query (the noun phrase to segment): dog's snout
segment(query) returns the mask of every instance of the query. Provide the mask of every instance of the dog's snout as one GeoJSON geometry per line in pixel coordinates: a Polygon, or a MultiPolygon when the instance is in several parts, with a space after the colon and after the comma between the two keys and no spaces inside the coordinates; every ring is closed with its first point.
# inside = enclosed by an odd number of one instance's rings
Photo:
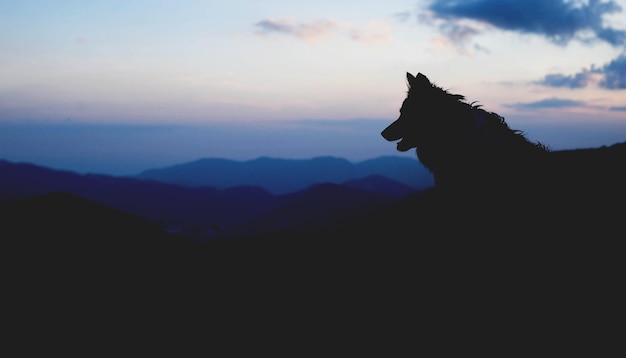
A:
{"type": "Polygon", "coordinates": [[[394,141],[402,138],[402,136],[398,127],[399,127],[398,121],[396,120],[381,132],[381,134],[386,140],[390,141],[394,141]]]}

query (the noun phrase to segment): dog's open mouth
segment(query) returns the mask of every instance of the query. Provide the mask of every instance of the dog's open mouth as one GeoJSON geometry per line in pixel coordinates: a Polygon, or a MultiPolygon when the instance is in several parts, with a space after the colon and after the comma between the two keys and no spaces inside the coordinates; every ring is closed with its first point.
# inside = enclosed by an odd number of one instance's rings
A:
{"type": "Polygon", "coordinates": [[[407,151],[413,147],[405,138],[403,138],[398,142],[397,143],[397,150],[403,152],[407,151]]]}
{"type": "Polygon", "coordinates": [[[402,129],[399,125],[400,122],[396,121],[389,126],[381,133],[384,138],[389,141],[397,141],[397,150],[403,152],[407,151],[412,148],[417,146],[414,144],[412,144],[412,141],[407,139],[408,138],[403,137],[402,133],[403,133],[402,129]]]}

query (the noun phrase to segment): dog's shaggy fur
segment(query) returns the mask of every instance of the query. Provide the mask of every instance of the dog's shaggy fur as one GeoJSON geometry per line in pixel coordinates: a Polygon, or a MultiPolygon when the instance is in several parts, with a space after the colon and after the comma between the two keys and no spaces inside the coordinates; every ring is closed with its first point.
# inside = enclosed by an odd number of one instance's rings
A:
{"type": "Polygon", "coordinates": [[[605,322],[621,305],[599,310],[598,305],[606,306],[617,297],[626,298],[626,259],[625,255],[626,227],[624,220],[626,197],[626,142],[607,147],[552,152],[545,145],[528,140],[523,132],[509,128],[503,117],[465,101],[464,96],[451,93],[433,84],[421,72],[416,76],[407,73],[409,90],[400,110],[400,117],[381,133],[388,141],[398,141],[397,150],[405,151],[415,148],[419,159],[434,175],[436,187],[415,206],[413,221],[421,240],[433,240],[439,243],[428,246],[432,251],[431,264],[448,267],[448,271],[433,280],[449,282],[467,297],[479,297],[474,302],[482,301],[484,310],[502,309],[501,315],[517,311],[519,316],[546,317],[554,314],[555,319],[602,318],[586,322],[590,324],[605,322]],[[499,297],[497,305],[492,299],[495,294],[499,297]]]}
{"type": "Polygon", "coordinates": [[[524,163],[535,162],[547,151],[546,147],[538,143],[529,142],[521,131],[510,129],[502,117],[495,113],[486,111],[479,106],[466,103],[462,95],[452,94],[434,85],[421,73],[415,77],[407,73],[409,88],[408,95],[401,106],[399,118],[382,132],[383,137],[391,141],[402,139],[397,144],[397,149],[403,152],[416,147],[419,160],[434,174],[437,186],[448,189],[465,188],[469,186],[494,185],[523,173],[524,163]]]}
{"type": "Polygon", "coordinates": [[[521,130],[510,129],[502,116],[466,102],[463,95],[453,94],[433,84],[421,72],[416,76],[407,73],[409,91],[400,109],[400,117],[382,131],[382,136],[389,141],[398,141],[397,148],[400,152],[416,148],[418,159],[434,174],[436,186],[441,192],[448,194],[471,196],[482,201],[496,200],[509,203],[514,200],[542,199],[549,204],[556,204],[547,200],[558,200],[554,195],[583,197],[590,200],[596,199],[598,204],[624,192],[621,180],[626,177],[621,168],[626,162],[626,142],[607,147],[553,152],[541,143],[529,141],[521,130]],[[598,196],[601,191],[604,196],[598,196]]]}

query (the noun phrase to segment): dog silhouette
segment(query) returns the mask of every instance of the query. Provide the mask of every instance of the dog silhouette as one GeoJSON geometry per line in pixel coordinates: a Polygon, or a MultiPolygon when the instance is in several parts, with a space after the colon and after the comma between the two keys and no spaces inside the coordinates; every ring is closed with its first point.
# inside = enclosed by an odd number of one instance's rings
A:
{"type": "MultiPolygon", "coordinates": [[[[482,312],[481,316],[494,318],[500,314],[528,322],[541,322],[548,327],[553,324],[568,332],[608,324],[624,314],[619,300],[626,299],[626,222],[625,218],[626,190],[626,142],[595,148],[552,151],[544,144],[529,140],[522,131],[510,128],[503,117],[466,101],[464,96],[451,93],[434,84],[422,72],[414,76],[407,72],[408,92],[401,106],[399,117],[381,132],[383,139],[396,142],[399,152],[415,149],[418,160],[434,174],[435,188],[427,200],[416,203],[415,217],[398,221],[410,220],[415,229],[415,240],[437,241],[427,247],[434,249],[427,265],[444,267],[432,281],[439,281],[437,288],[430,287],[427,292],[440,291],[432,301],[433,305],[455,296],[455,305],[482,312]],[[454,287],[444,290],[440,288],[445,285],[454,287]]],[[[405,206],[406,214],[411,214],[411,206],[405,206]]]]}

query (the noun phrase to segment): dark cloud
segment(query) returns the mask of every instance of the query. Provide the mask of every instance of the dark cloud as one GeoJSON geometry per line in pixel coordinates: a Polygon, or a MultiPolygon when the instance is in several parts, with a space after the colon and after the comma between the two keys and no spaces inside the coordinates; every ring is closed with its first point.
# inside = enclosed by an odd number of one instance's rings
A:
{"type": "Polygon", "coordinates": [[[551,87],[583,88],[587,86],[592,82],[594,71],[584,69],[584,70],[580,72],[573,75],[555,74],[550,74],[546,75],[543,79],[537,82],[539,84],[551,87]]]}
{"type": "Polygon", "coordinates": [[[626,89],[626,53],[623,53],[617,58],[601,68],[601,70],[604,77],[600,83],[600,87],[601,86],[608,89],[626,89]]]}
{"type": "Polygon", "coordinates": [[[586,87],[595,82],[602,88],[613,90],[626,89],[626,53],[623,53],[617,58],[602,67],[591,66],[591,69],[584,69],[580,72],[572,75],[556,74],[551,74],[547,75],[541,80],[536,83],[551,87],[557,87],[580,88],[586,87]]]}
{"type": "Polygon", "coordinates": [[[586,4],[580,1],[554,0],[469,0],[462,1],[454,0],[433,0],[428,8],[436,18],[452,21],[466,19],[479,21],[500,29],[542,35],[557,44],[565,44],[576,38],[585,40],[582,34],[592,34],[592,39],[598,39],[609,43],[614,46],[623,45],[626,41],[626,31],[604,26],[603,19],[604,15],[620,12],[622,8],[614,1],[589,0],[586,4]]]}
{"type": "Polygon", "coordinates": [[[545,109],[556,108],[586,107],[585,102],[566,99],[554,98],[549,98],[541,100],[532,102],[511,104],[506,106],[521,110],[545,109]]]}
{"type": "Polygon", "coordinates": [[[619,106],[615,107],[610,107],[609,110],[612,111],[626,111],[626,106],[619,106]]]}

